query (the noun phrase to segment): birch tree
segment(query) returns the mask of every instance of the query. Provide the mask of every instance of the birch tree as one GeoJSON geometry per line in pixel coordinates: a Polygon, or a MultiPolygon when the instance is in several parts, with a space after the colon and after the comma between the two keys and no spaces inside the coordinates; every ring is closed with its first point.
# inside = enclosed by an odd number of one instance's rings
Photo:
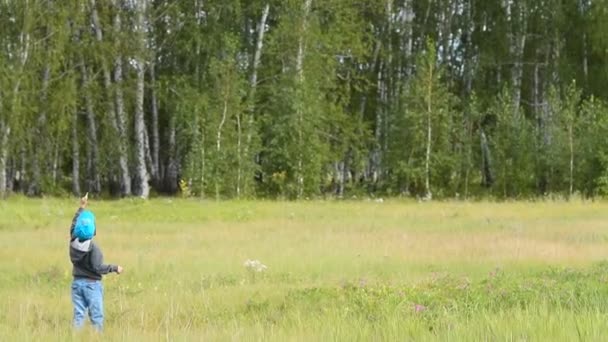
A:
{"type": "Polygon", "coordinates": [[[7,172],[7,166],[11,141],[14,137],[14,126],[22,114],[20,110],[22,98],[21,91],[22,85],[27,78],[28,69],[26,67],[29,61],[31,53],[31,32],[33,25],[32,9],[28,0],[23,2],[8,2],[2,3],[1,17],[3,22],[3,26],[13,28],[5,31],[0,37],[0,42],[3,47],[0,57],[2,61],[0,68],[4,70],[0,79],[3,85],[0,90],[0,197],[5,197],[7,193],[7,185],[10,181],[7,172]]]}
{"type": "Polygon", "coordinates": [[[145,64],[144,55],[147,47],[146,40],[146,25],[144,17],[146,12],[146,0],[136,0],[136,34],[138,47],[135,59],[135,66],[137,75],[135,107],[134,128],[136,151],[136,172],[138,184],[135,188],[136,190],[135,194],[143,198],[149,197],[148,172],[146,167],[145,150],[145,145],[147,138],[145,132],[146,128],[144,120],[144,90],[145,64]]]}

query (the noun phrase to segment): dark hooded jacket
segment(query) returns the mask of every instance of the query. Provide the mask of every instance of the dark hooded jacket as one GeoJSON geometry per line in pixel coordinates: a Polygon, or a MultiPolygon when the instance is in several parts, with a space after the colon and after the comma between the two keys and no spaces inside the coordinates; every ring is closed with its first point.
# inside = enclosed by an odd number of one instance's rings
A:
{"type": "Polygon", "coordinates": [[[103,275],[113,272],[117,272],[117,266],[110,264],[103,264],[103,255],[100,248],[91,239],[82,241],[74,236],[74,230],[78,216],[83,211],[81,207],[74,216],[70,230],[70,243],[69,252],[72,264],[73,264],[73,272],[72,272],[74,279],[82,279],[101,280],[103,275]]]}

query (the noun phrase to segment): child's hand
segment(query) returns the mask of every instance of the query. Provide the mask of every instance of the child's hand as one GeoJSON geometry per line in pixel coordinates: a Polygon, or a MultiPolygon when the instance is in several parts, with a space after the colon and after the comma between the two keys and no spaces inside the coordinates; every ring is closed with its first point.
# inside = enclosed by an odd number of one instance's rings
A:
{"type": "Polygon", "coordinates": [[[88,192],[87,192],[84,197],[83,196],[80,200],[80,207],[84,209],[88,204],[88,192]]]}
{"type": "Polygon", "coordinates": [[[123,267],[119,265],[118,264],[117,269],[116,273],[118,274],[121,274],[123,271],[123,267]]]}

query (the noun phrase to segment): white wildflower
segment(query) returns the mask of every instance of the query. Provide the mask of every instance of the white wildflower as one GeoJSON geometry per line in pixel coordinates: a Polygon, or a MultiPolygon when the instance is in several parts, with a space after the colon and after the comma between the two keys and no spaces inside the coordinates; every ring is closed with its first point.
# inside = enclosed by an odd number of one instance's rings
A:
{"type": "Polygon", "coordinates": [[[259,273],[265,271],[268,267],[262,263],[258,260],[253,260],[247,259],[244,263],[244,267],[250,271],[259,273]]]}

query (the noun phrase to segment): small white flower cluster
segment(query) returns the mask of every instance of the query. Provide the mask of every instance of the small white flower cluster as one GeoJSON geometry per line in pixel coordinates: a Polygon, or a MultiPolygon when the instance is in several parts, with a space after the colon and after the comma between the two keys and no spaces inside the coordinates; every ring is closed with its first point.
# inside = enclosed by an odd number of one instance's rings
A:
{"type": "Polygon", "coordinates": [[[257,272],[259,273],[265,271],[268,267],[260,262],[259,260],[251,260],[249,259],[244,262],[244,267],[251,271],[257,272]]]}

